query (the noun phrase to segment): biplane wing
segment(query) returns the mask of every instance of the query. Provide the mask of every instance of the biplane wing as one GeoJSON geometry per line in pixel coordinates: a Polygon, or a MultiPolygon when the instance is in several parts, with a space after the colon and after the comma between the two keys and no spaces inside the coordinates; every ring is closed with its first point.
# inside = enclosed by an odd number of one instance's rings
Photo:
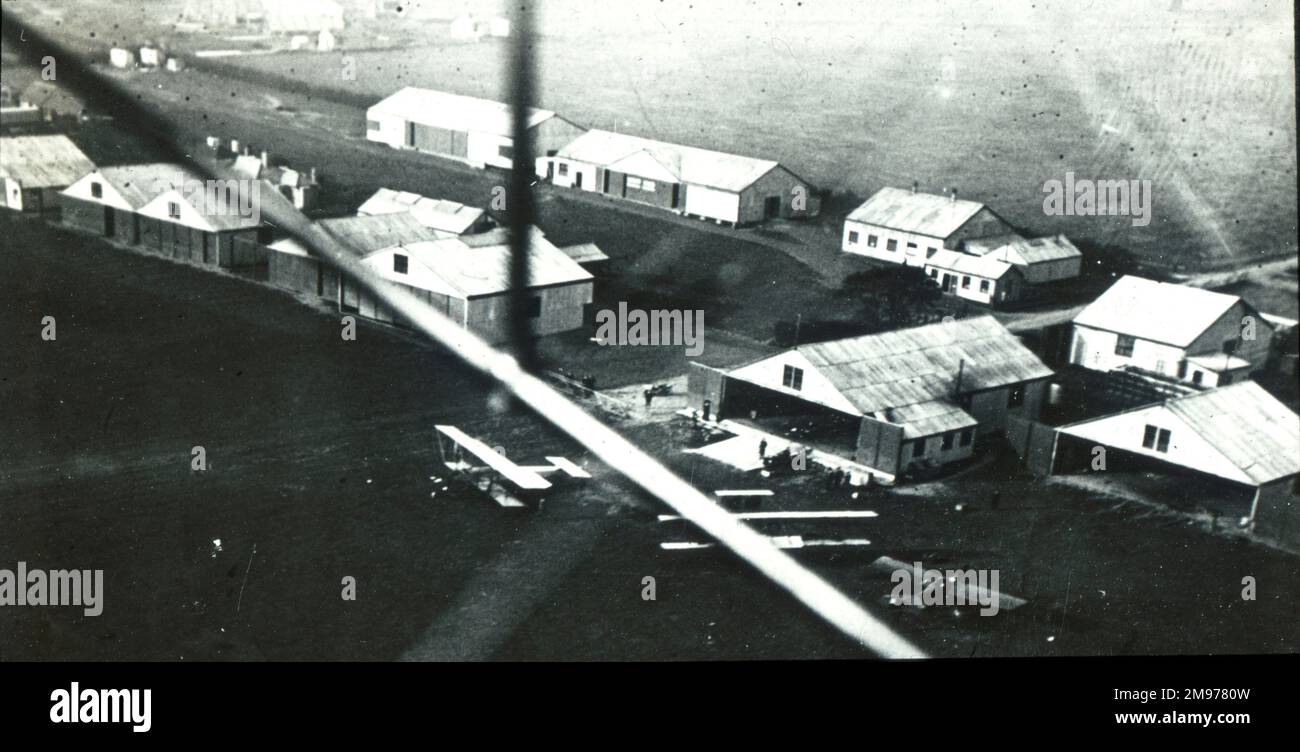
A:
{"type": "Polygon", "coordinates": [[[479,440],[473,438],[454,426],[446,425],[435,425],[436,430],[516,487],[523,490],[543,490],[551,487],[551,483],[532,470],[519,466],[479,440]]]}

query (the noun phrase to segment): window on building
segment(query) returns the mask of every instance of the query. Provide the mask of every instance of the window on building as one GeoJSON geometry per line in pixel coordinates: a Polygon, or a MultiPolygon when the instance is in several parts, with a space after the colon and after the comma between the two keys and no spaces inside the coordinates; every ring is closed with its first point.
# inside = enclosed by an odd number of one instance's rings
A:
{"type": "Polygon", "coordinates": [[[381,125],[379,121],[367,119],[367,131],[376,131],[381,130],[381,125]]]}
{"type": "Polygon", "coordinates": [[[1010,387],[1008,391],[1008,406],[1011,407],[1022,405],[1024,401],[1024,384],[1015,384],[1010,387]]]}
{"type": "Polygon", "coordinates": [[[1196,385],[1201,385],[1203,381],[1203,375],[1204,377],[1203,371],[1197,370],[1193,372],[1192,379],[1192,383],[1196,385]]]}
{"type": "Polygon", "coordinates": [[[404,274],[408,273],[408,255],[398,253],[393,255],[393,271],[397,273],[404,274]]]}
{"type": "Polygon", "coordinates": [[[914,242],[908,242],[907,245],[908,250],[909,248],[909,252],[917,248],[918,247],[916,243],[914,242]]]}
{"type": "Polygon", "coordinates": [[[796,390],[801,390],[803,374],[803,369],[785,364],[783,374],[783,386],[796,390]]]}
{"type": "Polygon", "coordinates": [[[887,242],[886,247],[888,251],[897,251],[897,240],[893,239],[889,239],[887,242]]]}
{"type": "Polygon", "coordinates": [[[973,440],[974,430],[973,428],[967,428],[962,430],[960,438],[960,446],[969,446],[973,440]]]}
{"type": "Polygon", "coordinates": [[[926,449],[926,438],[922,438],[916,440],[913,444],[913,451],[912,453],[913,457],[920,457],[924,456],[926,449]]]}
{"type": "Polygon", "coordinates": [[[927,259],[937,253],[937,249],[933,247],[927,247],[927,259]]]}
{"type": "Polygon", "coordinates": [[[1224,341],[1222,349],[1225,354],[1232,355],[1236,352],[1240,344],[1238,339],[1234,337],[1224,341]]]}
{"type": "Polygon", "coordinates": [[[501,144],[498,148],[498,153],[500,157],[507,159],[514,159],[513,144],[501,144]]]}
{"type": "Polygon", "coordinates": [[[1114,353],[1124,357],[1131,357],[1135,346],[1135,338],[1127,335],[1117,335],[1116,343],[1114,353]]]}
{"type": "Polygon", "coordinates": [[[103,195],[102,184],[98,182],[92,182],[90,185],[90,191],[91,195],[95,198],[102,198],[103,195]]]}
{"type": "Polygon", "coordinates": [[[868,234],[867,245],[872,248],[877,247],[878,239],[877,235],[872,235],[868,234]]]}
{"type": "Polygon", "coordinates": [[[1170,430],[1164,429],[1159,429],[1155,449],[1160,452],[1167,452],[1168,450],[1171,434],[1170,430]]]}
{"type": "Polygon", "coordinates": [[[533,296],[528,299],[525,309],[525,314],[527,318],[539,318],[541,315],[542,301],[540,296],[533,296]]]}
{"type": "Polygon", "coordinates": [[[1144,426],[1144,432],[1142,444],[1144,448],[1154,448],[1158,431],[1157,427],[1149,424],[1144,426]]]}
{"type": "Polygon", "coordinates": [[[1186,379],[1188,366],[1186,361],[1180,361],[1178,366],[1177,375],[1178,379],[1186,379]]]}
{"type": "Polygon", "coordinates": [[[848,234],[848,242],[851,244],[857,244],[859,239],[859,233],[856,231],[850,231],[848,234]]]}
{"type": "Polygon", "coordinates": [[[937,268],[931,268],[929,271],[929,277],[937,279],[938,277],[938,272],[937,268]]]}
{"type": "Polygon", "coordinates": [[[172,218],[179,218],[181,215],[179,202],[168,202],[168,215],[172,218]]]}
{"type": "Polygon", "coordinates": [[[970,287],[971,279],[970,275],[964,275],[962,279],[962,283],[961,285],[963,289],[967,289],[970,287]]]}
{"type": "Polygon", "coordinates": [[[980,282],[979,291],[982,293],[988,293],[990,284],[988,280],[981,280],[980,282]]]}
{"type": "Polygon", "coordinates": [[[558,174],[562,176],[567,176],[569,173],[569,165],[566,163],[558,163],[558,174]]]}
{"type": "Polygon", "coordinates": [[[943,450],[949,450],[953,448],[956,436],[956,432],[950,432],[943,434],[941,448],[943,450]]]}

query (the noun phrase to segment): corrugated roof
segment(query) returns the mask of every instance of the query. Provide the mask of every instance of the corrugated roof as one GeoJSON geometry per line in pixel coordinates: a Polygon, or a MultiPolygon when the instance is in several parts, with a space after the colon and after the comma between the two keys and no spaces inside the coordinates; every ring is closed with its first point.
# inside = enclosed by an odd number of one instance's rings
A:
{"type": "Polygon", "coordinates": [[[948,238],[986,206],[981,203],[944,196],[886,187],[875,193],[848,216],[848,220],[908,232],[940,238],[948,238]]]}
{"type": "Polygon", "coordinates": [[[595,243],[586,243],[584,244],[574,245],[563,247],[561,250],[578,264],[601,262],[609,259],[608,255],[603,252],[595,243]]]}
{"type": "Polygon", "coordinates": [[[960,367],[962,393],[970,392],[1048,377],[1053,372],[990,315],[976,318],[933,324],[890,332],[801,346],[796,349],[860,411],[865,414],[953,397],[960,367]]]}
{"type": "Polygon", "coordinates": [[[991,279],[999,279],[1013,268],[1011,264],[985,256],[983,257],[944,249],[940,249],[926,259],[925,265],[991,279]]]}
{"type": "Polygon", "coordinates": [[[106,181],[111,184],[134,209],[138,211],[168,191],[176,191],[185,202],[194,209],[204,226],[199,228],[214,231],[246,229],[260,225],[260,218],[244,213],[243,206],[251,206],[260,215],[260,202],[283,200],[276,191],[269,189],[264,192],[260,183],[239,179],[214,183],[184,165],[169,163],[143,163],[100,168],[97,173],[106,181]],[[220,186],[222,190],[214,190],[211,186],[220,186]],[[195,185],[202,185],[202,190],[195,189],[195,185]]]}
{"type": "Polygon", "coordinates": [[[1092,442],[1122,448],[1233,481],[1258,485],[1300,474],[1300,417],[1253,381],[1243,381],[1232,385],[1197,392],[1150,405],[1061,427],[1059,432],[1092,442]],[[1163,454],[1137,444],[1143,435],[1137,428],[1144,424],[1171,427],[1174,451],[1163,454]],[[1218,457],[1201,452],[1189,454],[1177,450],[1188,443],[1174,422],[1184,425],[1218,457]]]}
{"type": "Polygon", "coordinates": [[[432,229],[425,226],[409,214],[386,214],[381,215],[334,218],[320,220],[318,224],[332,236],[363,254],[394,245],[430,240],[435,240],[439,237],[432,229]]]}
{"type": "Polygon", "coordinates": [[[177,188],[186,180],[202,180],[201,176],[182,165],[167,163],[142,163],[140,164],[113,166],[100,168],[98,172],[103,179],[114,187],[134,209],[139,209],[165,191],[177,188]]]}
{"type": "Polygon", "coordinates": [[[1082,257],[1081,251],[1063,235],[1017,240],[1004,244],[985,256],[1010,263],[1016,263],[1016,258],[1023,259],[1025,264],[1044,263],[1082,257]]]}
{"type": "Polygon", "coordinates": [[[1236,384],[1169,400],[1164,406],[1195,431],[1256,483],[1264,483],[1300,473],[1300,417],[1253,381],[1244,381],[1236,384]]]}
{"type": "Polygon", "coordinates": [[[694,147],[673,144],[602,130],[590,130],[560,149],[558,157],[594,164],[606,167],[623,161],[623,169],[632,174],[653,179],[661,179],[663,171],[679,182],[741,192],[778,165],[775,161],[742,156],[694,147]],[[641,165],[629,159],[642,154],[641,165]]]}
{"type": "Polygon", "coordinates": [[[986,255],[1012,242],[1024,239],[1021,235],[1013,232],[994,236],[964,240],[962,246],[965,253],[976,255],[986,255]]]}
{"type": "Polygon", "coordinates": [[[1126,274],[1075,318],[1074,323],[1180,347],[1187,347],[1241,299],[1236,296],[1186,286],[1159,282],[1126,274]]]}
{"type": "Polygon", "coordinates": [[[485,213],[483,209],[448,200],[432,198],[413,193],[381,188],[359,207],[358,214],[375,215],[408,212],[424,225],[443,232],[458,235],[465,233],[483,218],[485,213]]]}
{"type": "Polygon", "coordinates": [[[95,164],[65,135],[33,135],[0,138],[0,176],[15,180],[24,188],[62,188],[70,185],[95,169],[95,164]]]}
{"type": "MultiPolygon", "coordinates": [[[[414,87],[405,87],[371,107],[368,113],[395,116],[404,120],[451,130],[480,132],[506,137],[512,136],[510,108],[508,104],[485,99],[414,87]]],[[[529,109],[528,127],[532,128],[556,115],[552,110],[529,109]]]]}
{"type": "Polygon", "coordinates": [[[874,417],[904,426],[904,438],[911,439],[926,436],[931,436],[978,425],[978,421],[967,412],[945,400],[936,400],[882,411],[874,417]]]}
{"type": "MultiPolygon", "coordinates": [[[[489,245],[471,246],[466,240],[480,236],[462,237],[402,244],[398,247],[381,249],[362,260],[387,279],[410,285],[419,275],[395,273],[387,260],[392,252],[406,252],[412,262],[422,265],[437,278],[466,298],[503,293],[510,289],[510,249],[507,240],[489,245]]],[[[532,228],[529,256],[530,287],[534,287],[592,280],[593,276],[547,240],[538,229],[532,228]]]]}

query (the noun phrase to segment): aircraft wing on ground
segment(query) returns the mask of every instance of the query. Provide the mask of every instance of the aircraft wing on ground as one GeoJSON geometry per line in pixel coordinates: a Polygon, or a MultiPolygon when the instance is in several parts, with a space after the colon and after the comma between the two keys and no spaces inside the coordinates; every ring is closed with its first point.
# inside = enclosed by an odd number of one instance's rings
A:
{"type": "Polygon", "coordinates": [[[482,442],[466,434],[458,428],[448,425],[435,425],[436,430],[453,441],[507,481],[524,490],[541,490],[550,488],[552,484],[533,471],[519,466],[482,442]]]}

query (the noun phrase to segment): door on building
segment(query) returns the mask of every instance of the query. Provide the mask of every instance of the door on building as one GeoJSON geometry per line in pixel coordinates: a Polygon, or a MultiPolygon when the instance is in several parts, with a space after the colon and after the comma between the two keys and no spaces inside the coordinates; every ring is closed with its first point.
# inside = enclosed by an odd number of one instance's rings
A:
{"type": "Polygon", "coordinates": [[[104,218],[104,235],[107,237],[113,237],[115,234],[115,225],[116,215],[115,210],[111,207],[103,206],[104,218]]]}
{"type": "Polygon", "coordinates": [[[348,280],[344,276],[340,274],[339,286],[339,303],[341,310],[349,312],[357,312],[359,309],[359,290],[354,285],[350,285],[348,280]]]}
{"type": "Polygon", "coordinates": [[[945,273],[943,276],[943,280],[942,287],[945,292],[952,292],[955,288],[955,278],[953,275],[945,273]]]}
{"type": "Polygon", "coordinates": [[[409,146],[414,147],[416,142],[416,124],[408,121],[406,131],[406,145],[409,146]]]}
{"type": "Polygon", "coordinates": [[[580,189],[583,188],[583,173],[580,171],[575,172],[573,186],[580,189]]]}
{"type": "Polygon", "coordinates": [[[672,193],[671,208],[676,209],[680,207],[680,201],[681,185],[674,183],[672,189],[672,193]]]}
{"type": "Polygon", "coordinates": [[[779,217],[781,200],[780,196],[770,196],[765,198],[764,209],[764,217],[767,219],[779,217]]]}

